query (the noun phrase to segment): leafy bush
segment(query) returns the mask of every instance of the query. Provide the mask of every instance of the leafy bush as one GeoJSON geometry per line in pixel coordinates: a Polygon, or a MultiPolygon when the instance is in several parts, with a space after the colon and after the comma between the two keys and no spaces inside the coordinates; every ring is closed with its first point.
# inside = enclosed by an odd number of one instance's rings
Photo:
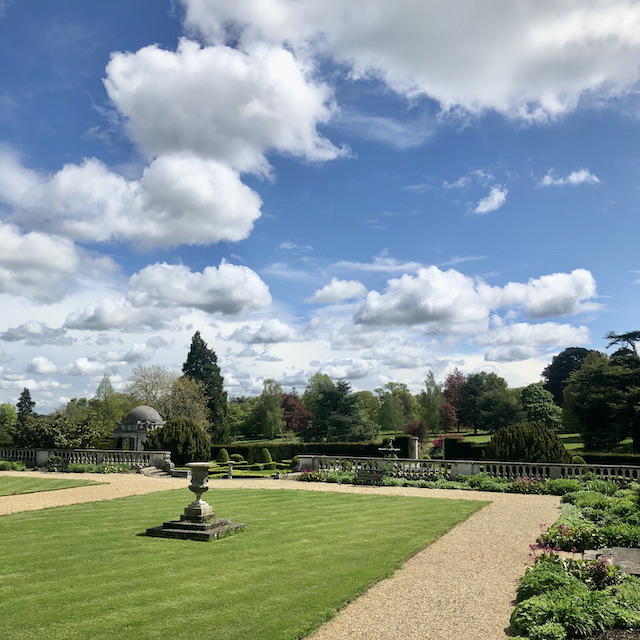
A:
{"type": "Polygon", "coordinates": [[[566,449],[554,431],[540,423],[522,422],[501,428],[493,434],[490,441],[485,448],[486,458],[490,460],[513,461],[570,463],[572,459],[571,455],[566,449]]]}
{"type": "Polygon", "coordinates": [[[22,461],[14,461],[12,462],[4,460],[0,460],[0,471],[5,471],[9,470],[22,471],[26,469],[26,464],[22,461]]]}
{"type": "Polygon", "coordinates": [[[71,473],[98,473],[98,465],[94,464],[82,463],[69,463],[67,467],[67,471],[71,473]]]}
{"type": "Polygon", "coordinates": [[[582,456],[577,455],[573,455],[572,460],[572,464],[575,464],[586,465],[586,462],[582,456]]]}
{"type": "Polygon", "coordinates": [[[527,568],[517,590],[517,603],[536,595],[540,595],[550,590],[565,587],[569,587],[578,581],[577,577],[568,574],[563,565],[558,562],[541,561],[532,567],[527,568]]]}
{"type": "Polygon", "coordinates": [[[225,448],[221,448],[218,453],[216,460],[217,463],[225,463],[229,461],[230,457],[228,452],[225,448]]]}
{"type": "Polygon", "coordinates": [[[536,625],[529,630],[529,640],[565,640],[567,636],[565,629],[560,623],[554,622],[548,622],[542,625],[536,625]]]}
{"type": "Polygon", "coordinates": [[[229,455],[230,460],[234,461],[235,463],[239,463],[244,461],[244,457],[240,454],[236,453],[229,455]]]}
{"type": "Polygon", "coordinates": [[[588,490],[600,493],[606,496],[612,496],[619,490],[620,486],[617,482],[609,480],[594,479],[587,482],[586,487],[588,490]]]}
{"type": "Polygon", "coordinates": [[[581,485],[580,481],[576,479],[570,479],[560,478],[558,479],[551,479],[546,482],[546,492],[552,495],[556,495],[563,496],[568,493],[580,490],[581,485]]]}
{"type": "Polygon", "coordinates": [[[270,464],[273,462],[271,454],[268,448],[265,447],[261,448],[256,456],[255,463],[263,463],[270,464]]]}
{"type": "Polygon", "coordinates": [[[146,448],[151,450],[166,449],[171,450],[171,457],[175,464],[179,466],[198,460],[210,460],[211,442],[209,434],[199,425],[195,421],[188,419],[169,420],[163,427],[151,431],[147,437],[146,448]]]}

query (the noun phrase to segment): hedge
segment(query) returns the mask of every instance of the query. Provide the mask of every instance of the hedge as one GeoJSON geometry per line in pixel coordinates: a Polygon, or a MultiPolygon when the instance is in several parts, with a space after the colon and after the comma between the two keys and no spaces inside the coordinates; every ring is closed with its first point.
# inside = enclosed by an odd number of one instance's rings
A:
{"type": "Polygon", "coordinates": [[[603,452],[580,452],[579,455],[584,459],[587,464],[620,465],[631,465],[640,466],[640,454],[607,453],[603,452]]]}
{"type": "MultiPolygon", "coordinates": [[[[384,447],[386,443],[381,440],[376,442],[346,443],[342,442],[302,443],[291,442],[271,443],[267,445],[273,461],[278,462],[291,459],[299,455],[342,455],[360,457],[383,457],[378,448],[384,447]]],[[[252,463],[259,456],[261,451],[265,446],[264,442],[254,442],[256,443],[238,444],[212,445],[210,460],[216,460],[220,449],[225,448],[230,455],[239,454],[252,463]]],[[[397,454],[399,458],[409,458],[409,452],[411,437],[403,435],[394,438],[394,447],[401,449],[397,454]]]]}
{"type": "Polygon", "coordinates": [[[453,438],[444,438],[443,455],[446,460],[480,460],[484,458],[484,445],[467,441],[463,441],[453,438]]]}

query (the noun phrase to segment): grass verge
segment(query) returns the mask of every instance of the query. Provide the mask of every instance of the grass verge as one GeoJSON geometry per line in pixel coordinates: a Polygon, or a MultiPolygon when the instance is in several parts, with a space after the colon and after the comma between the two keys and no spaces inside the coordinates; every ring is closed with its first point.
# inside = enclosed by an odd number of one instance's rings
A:
{"type": "Polygon", "coordinates": [[[34,478],[18,477],[0,476],[0,496],[4,496],[31,493],[100,484],[102,483],[91,480],[77,479],[34,478]]]}
{"type": "Polygon", "coordinates": [[[141,640],[164,637],[180,640],[223,637],[227,640],[285,640],[305,637],[336,613],[343,605],[395,570],[408,557],[484,506],[486,502],[296,491],[226,489],[205,495],[218,516],[246,523],[247,531],[210,543],[152,538],[137,535],[148,528],[179,516],[190,496],[181,490],[2,516],[3,543],[0,553],[0,636],[5,640],[40,640],[44,628],[49,640],[96,640],[131,637],[141,640]]]}

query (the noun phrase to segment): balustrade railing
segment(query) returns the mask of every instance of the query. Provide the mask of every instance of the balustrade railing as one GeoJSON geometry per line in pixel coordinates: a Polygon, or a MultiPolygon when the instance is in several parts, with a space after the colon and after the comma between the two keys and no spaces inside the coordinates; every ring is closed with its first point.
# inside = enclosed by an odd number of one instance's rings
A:
{"type": "Polygon", "coordinates": [[[475,475],[483,473],[492,477],[512,479],[523,477],[546,479],[567,478],[581,479],[585,474],[591,474],[597,478],[621,481],[640,481],[640,467],[627,465],[599,465],[486,461],[452,460],[434,460],[383,458],[370,458],[343,456],[328,456],[298,455],[298,470],[325,472],[336,471],[355,471],[371,469],[382,470],[392,477],[403,478],[414,480],[439,478],[454,479],[459,475],[475,475]]]}
{"type": "Polygon", "coordinates": [[[16,448],[0,448],[0,458],[9,461],[23,461],[27,467],[45,466],[50,458],[54,456],[67,463],[94,464],[129,464],[144,467],[155,467],[159,469],[166,469],[171,466],[170,451],[144,451],[81,449],[38,449],[16,448]]]}

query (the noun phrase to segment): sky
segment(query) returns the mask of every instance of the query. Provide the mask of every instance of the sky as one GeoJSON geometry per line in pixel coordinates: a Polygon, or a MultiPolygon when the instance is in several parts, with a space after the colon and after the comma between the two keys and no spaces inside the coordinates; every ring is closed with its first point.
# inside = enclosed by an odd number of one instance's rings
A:
{"type": "Polygon", "coordinates": [[[74,397],[92,397],[104,374],[122,391],[135,365],[164,365],[179,374],[196,330],[216,353],[229,396],[259,395],[265,377],[300,391],[317,371],[350,382],[355,390],[374,389],[396,380],[418,393],[430,369],[440,382],[451,370],[496,372],[513,387],[537,382],[554,355],[571,345],[606,350],[605,333],[640,329],[639,187],[640,183],[640,2],[628,0],[450,0],[446,2],[415,0],[127,0],[0,0],[0,402],[15,403],[26,386],[41,413],[52,411],[74,397]]]}

